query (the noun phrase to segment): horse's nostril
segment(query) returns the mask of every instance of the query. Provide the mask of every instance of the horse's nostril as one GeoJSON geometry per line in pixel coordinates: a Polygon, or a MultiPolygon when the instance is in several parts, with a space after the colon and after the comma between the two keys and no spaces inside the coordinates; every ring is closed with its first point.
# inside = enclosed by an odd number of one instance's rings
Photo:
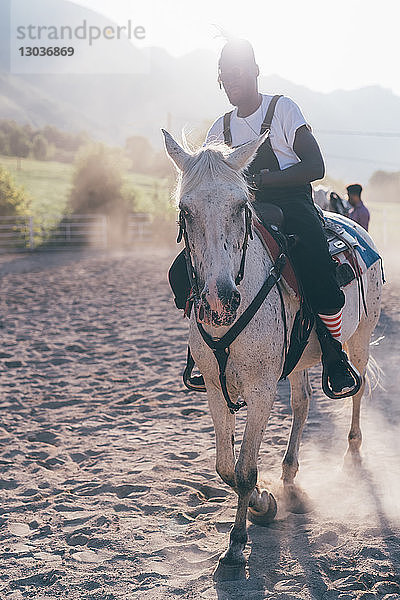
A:
{"type": "Polygon", "coordinates": [[[232,298],[231,303],[232,308],[236,310],[239,307],[241,298],[240,299],[240,294],[238,291],[234,291],[232,294],[232,298]]]}
{"type": "Polygon", "coordinates": [[[203,304],[204,308],[208,309],[210,306],[207,297],[207,291],[203,291],[200,296],[202,304],[203,304]]]}

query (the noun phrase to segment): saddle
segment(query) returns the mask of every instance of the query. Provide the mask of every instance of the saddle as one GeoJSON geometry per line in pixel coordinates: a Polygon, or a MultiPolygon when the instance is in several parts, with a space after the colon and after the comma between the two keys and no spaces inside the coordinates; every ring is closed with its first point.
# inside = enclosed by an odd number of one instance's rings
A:
{"type": "MultiPolygon", "coordinates": [[[[356,253],[356,249],[359,245],[358,239],[347,231],[342,224],[326,215],[320,207],[316,205],[327,241],[330,254],[336,263],[336,277],[339,287],[343,288],[350,284],[355,278],[359,279],[362,274],[361,268],[356,253]]],[[[276,205],[265,203],[262,206],[262,212],[258,210],[261,221],[257,219],[253,223],[256,231],[267,250],[274,260],[278,255],[273,232],[281,232],[284,224],[284,216],[282,210],[276,205]]],[[[299,297],[301,285],[298,281],[290,262],[288,262],[283,272],[283,278],[290,290],[299,297]]],[[[290,246],[296,246],[296,236],[287,236],[290,246]]]]}

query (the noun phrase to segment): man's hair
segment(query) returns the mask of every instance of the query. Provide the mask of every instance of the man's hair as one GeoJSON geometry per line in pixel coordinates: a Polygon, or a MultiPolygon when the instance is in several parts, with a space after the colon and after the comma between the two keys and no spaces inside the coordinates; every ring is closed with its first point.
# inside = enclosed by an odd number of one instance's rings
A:
{"type": "Polygon", "coordinates": [[[362,186],[359,184],[351,184],[346,188],[349,195],[351,194],[355,195],[360,196],[362,191],[362,186]]]}
{"type": "Polygon", "coordinates": [[[256,64],[254,52],[252,45],[247,40],[238,38],[229,38],[222,49],[218,65],[220,69],[222,61],[227,59],[231,62],[234,62],[239,65],[254,65],[256,64]]]}

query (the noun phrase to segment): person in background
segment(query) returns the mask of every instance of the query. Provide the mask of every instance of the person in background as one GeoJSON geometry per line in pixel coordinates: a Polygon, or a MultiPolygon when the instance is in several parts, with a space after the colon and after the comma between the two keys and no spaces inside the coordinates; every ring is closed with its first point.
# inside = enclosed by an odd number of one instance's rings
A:
{"type": "Polygon", "coordinates": [[[364,229],[368,231],[370,216],[369,210],[367,208],[363,203],[361,199],[362,186],[359,184],[352,184],[346,187],[347,190],[349,202],[352,207],[348,213],[348,217],[361,225],[364,229]]]}

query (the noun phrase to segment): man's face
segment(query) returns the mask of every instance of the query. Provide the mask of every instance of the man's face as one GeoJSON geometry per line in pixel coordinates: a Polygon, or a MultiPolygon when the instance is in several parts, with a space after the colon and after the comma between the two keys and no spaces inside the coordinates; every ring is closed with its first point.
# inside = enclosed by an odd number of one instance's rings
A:
{"type": "Polygon", "coordinates": [[[227,95],[229,102],[234,106],[238,106],[242,100],[246,98],[251,93],[257,90],[257,80],[258,70],[257,65],[253,64],[240,63],[240,62],[227,59],[221,59],[220,66],[219,78],[227,95]]]}
{"type": "Polygon", "coordinates": [[[348,200],[351,206],[355,207],[358,204],[359,200],[358,196],[353,194],[348,193],[348,200]]]}

